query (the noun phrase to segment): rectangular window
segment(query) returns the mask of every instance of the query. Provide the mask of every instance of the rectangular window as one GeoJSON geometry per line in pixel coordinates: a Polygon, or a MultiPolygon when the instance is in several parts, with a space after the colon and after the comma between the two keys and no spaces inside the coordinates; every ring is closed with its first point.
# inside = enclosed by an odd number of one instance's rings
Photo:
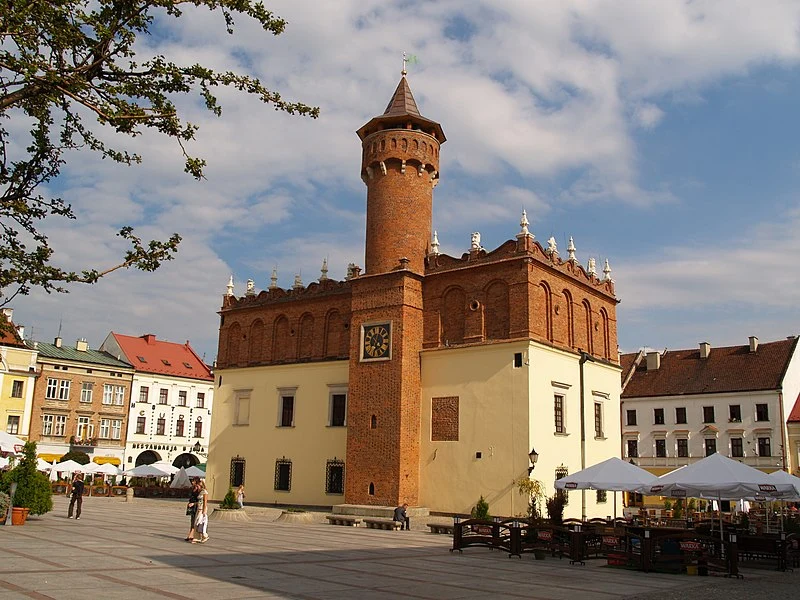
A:
{"type": "Polygon", "coordinates": [[[554,394],[554,419],[555,433],[561,434],[565,433],[564,418],[564,396],[560,394],[554,394]]]}
{"type": "Polygon", "coordinates": [[[198,438],[202,438],[203,425],[202,421],[199,417],[198,419],[194,424],[194,437],[198,438]]]}
{"type": "Polygon", "coordinates": [[[686,407],[679,407],[675,409],[676,413],[676,424],[687,424],[686,407]]]}
{"type": "Polygon", "coordinates": [[[292,464],[290,460],[284,459],[276,460],[274,489],[281,491],[290,491],[291,487],[291,468],[292,464]]]}
{"type": "Polygon", "coordinates": [[[716,439],[712,438],[706,439],[704,441],[705,452],[705,456],[710,456],[716,452],[716,439]]]}
{"type": "Polygon", "coordinates": [[[340,495],[344,493],[344,462],[337,460],[328,460],[326,468],[326,493],[340,495]]]}
{"type": "Polygon", "coordinates": [[[102,405],[112,405],[114,397],[114,386],[110,384],[104,384],[103,389],[103,396],[102,405]]]}
{"type": "Polygon", "coordinates": [[[90,418],[85,416],[78,416],[78,424],[76,432],[76,437],[82,440],[87,440],[92,438],[94,433],[93,426],[90,422],[90,418]]]}
{"type": "Polygon", "coordinates": [[[715,412],[713,406],[703,406],[703,423],[715,423],[715,412]]]}
{"type": "Polygon", "coordinates": [[[630,458],[634,458],[638,457],[638,440],[627,440],[626,447],[627,445],[627,456],[630,458]]]}
{"type": "Polygon", "coordinates": [[[731,438],[731,457],[744,457],[743,450],[743,438],[731,438]]]}
{"type": "Polygon", "coordinates": [[[637,426],[637,415],[635,409],[630,409],[626,411],[626,426],[637,426]]]}
{"type": "Polygon", "coordinates": [[[655,442],[656,457],[663,458],[667,457],[666,446],[666,439],[656,439],[655,442]]]}
{"type": "Polygon", "coordinates": [[[141,386],[143,387],[140,387],[139,402],[144,403],[148,403],[149,388],[145,386],[141,386]]]}
{"type": "Polygon", "coordinates": [[[111,421],[111,438],[115,440],[120,440],[121,438],[122,420],[116,419],[111,421]]]}
{"type": "Polygon", "coordinates": [[[62,437],[66,435],[67,415],[57,415],[55,419],[55,424],[53,434],[55,436],[62,437]]]}
{"type": "Polygon", "coordinates": [[[8,416],[6,432],[10,434],[14,435],[18,434],[19,430],[20,418],[19,416],[8,416]]]}
{"type": "Polygon", "coordinates": [[[176,437],[183,437],[184,435],[185,427],[185,422],[182,416],[180,417],[179,417],[176,423],[176,427],[175,432],[176,437]]]}
{"type": "Polygon", "coordinates": [[[71,380],[60,380],[59,385],[58,400],[69,400],[71,380]]]}
{"type": "Polygon", "coordinates": [[[330,395],[330,426],[335,426],[342,427],[346,425],[346,416],[347,394],[343,393],[336,393],[330,395]]]}
{"type": "Polygon", "coordinates": [[[123,406],[125,401],[125,386],[115,386],[114,391],[114,404],[118,406],[123,406]]]}
{"type": "Polygon", "coordinates": [[[157,420],[156,435],[165,435],[165,418],[160,416],[157,420]]]}
{"type": "Polygon", "coordinates": [[[729,422],[742,422],[741,411],[741,405],[729,405],[729,422]]]}
{"type": "Polygon", "coordinates": [[[204,408],[205,402],[205,393],[201,393],[199,392],[197,393],[196,406],[198,408],[204,408]]]}
{"type": "Polygon", "coordinates": [[[159,404],[164,405],[168,404],[168,389],[163,389],[163,388],[159,390],[159,404]]]}
{"type": "Polygon", "coordinates": [[[237,487],[245,483],[245,472],[246,460],[238,455],[236,457],[231,459],[230,470],[230,487],[237,487]]]}
{"type": "Polygon", "coordinates": [[[602,408],[602,404],[598,402],[595,402],[594,407],[594,416],[595,438],[603,438],[603,423],[602,408]]]}
{"type": "Polygon", "coordinates": [[[664,410],[663,408],[654,408],[654,424],[658,425],[662,425],[665,423],[664,410]]]}
{"type": "Polygon", "coordinates": [[[13,380],[12,387],[11,396],[15,398],[23,398],[23,392],[24,380],[13,380]]]}
{"type": "Polygon", "coordinates": [[[187,392],[185,391],[179,391],[178,394],[178,405],[181,406],[187,406],[187,392]]]}
{"type": "Polygon", "coordinates": [[[294,426],[294,396],[281,396],[281,402],[280,425],[282,427],[289,427],[294,426]]]}
{"type": "Polygon", "coordinates": [[[768,437],[758,437],[758,450],[759,456],[764,457],[771,457],[771,439],[768,437]]]}
{"type": "Polygon", "coordinates": [[[604,490],[597,490],[596,493],[596,503],[601,504],[606,503],[607,501],[607,492],[604,490]]]}
{"type": "Polygon", "coordinates": [[[146,417],[142,416],[141,416],[137,418],[137,423],[135,433],[139,434],[143,434],[145,433],[146,423],[146,417]]]}
{"type": "Polygon", "coordinates": [[[53,428],[54,416],[49,414],[43,415],[43,420],[42,435],[49,436],[53,435],[53,428]]]}
{"type": "Polygon", "coordinates": [[[249,425],[250,409],[250,392],[236,392],[235,401],[235,407],[234,424],[239,425],[249,425]]]}
{"type": "Polygon", "coordinates": [[[47,384],[46,393],[45,395],[46,399],[58,399],[58,379],[52,378],[47,378],[47,384]]]}
{"type": "Polygon", "coordinates": [[[756,421],[769,421],[769,412],[767,404],[756,404],[756,421]]]}
{"type": "Polygon", "coordinates": [[[99,437],[103,439],[108,439],[110,435],[110,419],[101,419],[100,424],[100,433],[99,437]]]}
{"type": "Polygon", "coordinates": [[[688,445],[688,438],[678,438],[677,441],[677,453],[678,457],[685,458],[689,458],[688,445]]]}

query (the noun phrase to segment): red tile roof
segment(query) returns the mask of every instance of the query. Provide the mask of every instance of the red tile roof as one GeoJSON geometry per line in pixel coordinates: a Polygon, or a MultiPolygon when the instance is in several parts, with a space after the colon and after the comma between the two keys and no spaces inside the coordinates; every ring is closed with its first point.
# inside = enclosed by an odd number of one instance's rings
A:
{"type": "Polygon", "coordinates": [[[794,406],[787,419],[787,422],[800,422],[800,395],[799,395],[795,402],[794,406]]]}
{"type": "MultiPolygon", "coordinates": [[[[622,394],[622,398],[629,398],[768,390],[779,390],[785,372],[797,344],[797,336],[775,342],[760,343],[756,352],[750,353],[749,345],[712,348],[708,357],[702,360],[698,349],[669,351],[662,354],[659,370],[648,371],[645,359],[638,365],[622,394]]],[[[624,354],[620,362],[628,360],[624,354]]]]}
{"type": "Polygon", "coordinates": [[[213,376],[209,368],[191,348],[188,341],[183,344],[157,340],[155,334],[148,334],[138,337],[123,335],[111,332],[115,340],[122,350],[128,362],[132,364],[137,371],[141,372],[196,379],[213,380],[213,376]]]}
{"type": "Polygon", "coordinates": [[[0,314],[0,319],[5,318],[7,322],[2,324],[3,325],[0,329],[0,345],[7,346],[24,347],[25,345],[18,333],[16,325],[4,315],[0,314]]]}

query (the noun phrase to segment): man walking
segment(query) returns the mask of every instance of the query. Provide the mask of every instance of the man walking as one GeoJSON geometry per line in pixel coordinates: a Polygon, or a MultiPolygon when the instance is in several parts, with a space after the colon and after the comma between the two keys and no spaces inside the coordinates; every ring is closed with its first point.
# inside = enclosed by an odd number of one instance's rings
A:
{"type": "Polygon", "coordinates": [[[73,509],[77,502],[77,508],[75,512],[75,516],[76,520],[80,519],[82,507],[82,500],[85,486],[82,474],[78,472],[74,476],[71,486],[71,498],[68,511],[68,518],[72,518],[73,514],[73,509]]]}

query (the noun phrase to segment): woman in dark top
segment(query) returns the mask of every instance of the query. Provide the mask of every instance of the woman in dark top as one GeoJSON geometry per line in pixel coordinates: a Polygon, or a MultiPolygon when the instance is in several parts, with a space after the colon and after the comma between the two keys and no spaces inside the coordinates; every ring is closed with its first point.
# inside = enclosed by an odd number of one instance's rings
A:
{"type": "Polygon", "coordinates": [[[186,513],[190,518],[190,531],[185,539],[188,543],[194,541],[195,529],[195,522],[197,514],[197,506],[199,495],[198,477],[192,480],[192,486],[186,511],[186,513]]]}

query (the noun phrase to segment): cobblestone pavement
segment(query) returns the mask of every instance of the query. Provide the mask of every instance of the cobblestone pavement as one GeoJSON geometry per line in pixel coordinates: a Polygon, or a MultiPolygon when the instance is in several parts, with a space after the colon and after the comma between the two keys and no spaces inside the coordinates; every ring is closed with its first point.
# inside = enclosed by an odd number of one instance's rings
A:
{"type": "Polygon", "coordinates": [[[275,522],[281,511],[271,508],[248,507],[252,522],[211,521],[209,542],[191,545],[183,541],[189,527],[182,500],[137,499],[129,504],[120,499],[86,498],[80,521],[66,519],[66,498],[57,497],[53,513],[29,520],[24,527],[0,527],[0,600],[23,598],[69,600],[77,598],[207,600],[244,598],[357,600],[408,599],[478,600],[487,598],[577,600],[618,598],[661,599],[692,597],[713,600],[800,598],[800,574],[745,570],[744,581],[636,572],[610,568],[595,560],[584,566],[569,566],[569,561],[552,558],[536,562],[531,555],[510,559],[503,553],[481,548],[468,549],[462,554],[449,552],[450,537],[427,533],[423,520],[412,524],[412,531],[402,532],[335,526],[322,523],[323,513],[314,513],[314,523],[302,524],[275,522]]]}

